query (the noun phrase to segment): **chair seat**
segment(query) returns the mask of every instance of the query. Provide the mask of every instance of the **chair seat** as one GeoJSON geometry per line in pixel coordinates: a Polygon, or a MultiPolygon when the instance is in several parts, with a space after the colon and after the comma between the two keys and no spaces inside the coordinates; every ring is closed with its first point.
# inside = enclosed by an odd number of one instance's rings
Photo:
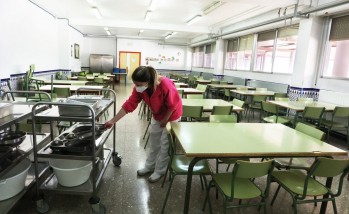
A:
{"type": "Polygon", "coordinates": [[[277,167],[295,168],[299,168],[308,169],[311,165],[305,159],[301,158],[275,158],[276,166],[277,167]]]}
{"type": "Polygon", "coordinates": [[[288,118],[280,116],[278,118],[276,115],[272,115],[272,116],[265,117],[262,119],[266,122],[271,123],[276,123],[285,124],[290,122],[290,120],[288,118]]]}
{"type": "MultiPolygon", "coordinates": [[[[258,189],[252,181],[248,179],[242,178],[235,178],[234,191],[234,198],[239,199],[248,199],[257,197],[261,195],[262,193],[260,189],[258,189]]],[[[213,177],[214,180],[217,185],[221,190],[227,197],[231,198],[232,173],[220,173],[218,174],[214,174],[213,177]]]]}
{"type": "MultiPolygon", "coordinates": [[[[183,155],[174,155],[171,166],[174,171],[179,174],[184,173],[182,174],[187,174],[188,172],[189,165],[192,160],[192,158],[189,158],[183,155]]],[[[199,160],[195,165],[193,169],[193,174],[210,174],[210,169],[208,164],[206,160],[199,160]]]]}
{"type": "MultiPolygon", "coordinates": [[[[292,192],[296,194],[301,195],[303,194],[304,185],[306,176],[307,175],[299,170],[288,170],[286,171],[275,171],[271,174],[276,180],[288,189],[292,191],[292,192]]],[[[317,181],[311,178],[309,178],[309,180],[307,190],[307,196],[318,196],[326,194],[328,192],[327,188],[317,181]]]]}

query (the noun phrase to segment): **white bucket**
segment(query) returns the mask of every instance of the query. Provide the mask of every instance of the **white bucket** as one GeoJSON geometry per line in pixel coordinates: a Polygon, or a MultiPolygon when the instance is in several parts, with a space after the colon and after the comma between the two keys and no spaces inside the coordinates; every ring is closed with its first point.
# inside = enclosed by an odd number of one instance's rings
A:
{"type": "Polygon", "coordinates": [[[7,173],[3,176],[0,179],[0,201],[5,200],[12,197],[16,195],[22,191],[25,185],[26,178],[28,173],[28,171],[31,165],[31,161],[28,159],[24,159],[23,161],[18,164],[7,173]]]}
{"type": "Polygon", "coordinates": [[[92,162],[90,161],[75,160],[57,159],[50,159],[49,163],[51,167],[52,167],[57,178],[59,184],[63,186],[70,187],[72,187],[80,185],[84,183],[89,179],[91,171],[92,171],[92,162]]]}

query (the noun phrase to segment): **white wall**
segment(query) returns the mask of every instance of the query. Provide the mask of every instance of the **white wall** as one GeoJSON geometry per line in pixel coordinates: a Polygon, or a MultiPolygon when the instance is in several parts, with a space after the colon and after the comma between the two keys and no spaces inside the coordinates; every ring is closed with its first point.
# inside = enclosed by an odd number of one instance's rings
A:
{"type": "Polygon", "coordinates": [[[141,52],[141,65],[147,65],[152,66],[157,69],[186,70],[187,49],[185,46],[165,45],[160,45],[158,41],[143,40],[121,39],[117,39],[117,52],[122,51],[137,52],[141,52]],[[148,65],[146,58],[150,58],[153,60],[148,60],[148,65]]]}
{"type": "Polygon", "coordinates": [[[117,64],[116,59],[117,55],[116,54],[116,38],[102,38],[84,37],[83,40],[83,47],[81,50],[81,66],[84,67],[89,67],[89,58],[90,54],[102,54],[113,55],[114,59],[114,66],[115,68],[117,64]]]}
{"type": "Polygon", "coordinates": [[[30,64],[35,64],[37,71],[61,69],[70,69],[71,66],[76,67],[80,64],[79,60],[70,61],[70,51],[69,44],[74,43],[78,43],[82,36],[74,30],[72,31],[65,21],[56,19],[38,7],[26,0],[13,0],[9,1],[0,1],[1,38],[0,41],[0,78],[9,78],[10,74],[23,73],[28,70],[30,64]]]}

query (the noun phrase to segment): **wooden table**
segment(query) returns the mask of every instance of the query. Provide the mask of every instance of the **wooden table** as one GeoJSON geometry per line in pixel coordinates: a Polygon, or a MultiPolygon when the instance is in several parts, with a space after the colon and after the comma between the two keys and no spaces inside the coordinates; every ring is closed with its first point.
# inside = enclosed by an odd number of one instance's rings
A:
{"type": "MultiPolygon", "coordinates": [[[[53,88],[70,88],[71,93],[74,93],[78,90],[76,89],[83,88],[80,90],[85,92],[88,91],[90,93],[95,93],[97,92],[93,90],[103,89],[103,86],[87,86],[69,85],[53,85],[53,88]],[[94,89],[89,91],[88,89],[94,89]]],[[[39,89],[40,91],[51,92],[51,85],[44,85],[46,86],[41,86],[39,89]]],[[[97,93],[99,93],[98,91],[97,93]]]]}
{"type": "Polygon", "coordinates": [[[176,138],[184,150],[186,156],[193,157],[188,169],[187,181],[184,208],[184,213],[188,213],[189,207],[193,167],[200,159],[206,159],[228,157],[245,157],[254,158],[277,157],[309,157],[332,156],[347,156],[347,152],[288,127],[280,124],[254,123],[217,123],[171,122],[172,129],[176,138]]]}

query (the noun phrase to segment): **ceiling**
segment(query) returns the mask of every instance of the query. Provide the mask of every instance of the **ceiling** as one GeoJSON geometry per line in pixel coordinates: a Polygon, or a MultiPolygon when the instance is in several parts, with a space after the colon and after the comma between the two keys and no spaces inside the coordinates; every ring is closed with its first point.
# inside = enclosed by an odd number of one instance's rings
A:
{"type": "Polygon", "coordinates": [[[70,25],[86,36],[108,36],[105,27],[109,29],[111,35],[117,37],[159,39],[164,40],[166,36],[173,32],[177,32],[165,41],[178,40],[183,40],[187,42],[191,39],[203,34],[216,33],[220,28],[232,24],[238,20],[250,18],[267,12],[275,9],[287,7],[296,4],[297,0],[225,0],[221,1],[213,0],[28,0],[47,11],[57,18],[68,18],[70,25]],[[201,19],[191,25],[187,25],[188,21],[197,15],[201,15],[201,19]],[[93,7],[97,7],[102,17],[98,18],[94,15],[93,7]],[[145,21],[146,11],[153,11],[149,21],[145,21]],[[204,11],[216,2],[217,7],[213,6],[211,11],[204,11]],[[155,3],[155,7],[151,7],[152,1],[155,3]],[[139,30],[143,30],[142,34],[139,30]]]}

